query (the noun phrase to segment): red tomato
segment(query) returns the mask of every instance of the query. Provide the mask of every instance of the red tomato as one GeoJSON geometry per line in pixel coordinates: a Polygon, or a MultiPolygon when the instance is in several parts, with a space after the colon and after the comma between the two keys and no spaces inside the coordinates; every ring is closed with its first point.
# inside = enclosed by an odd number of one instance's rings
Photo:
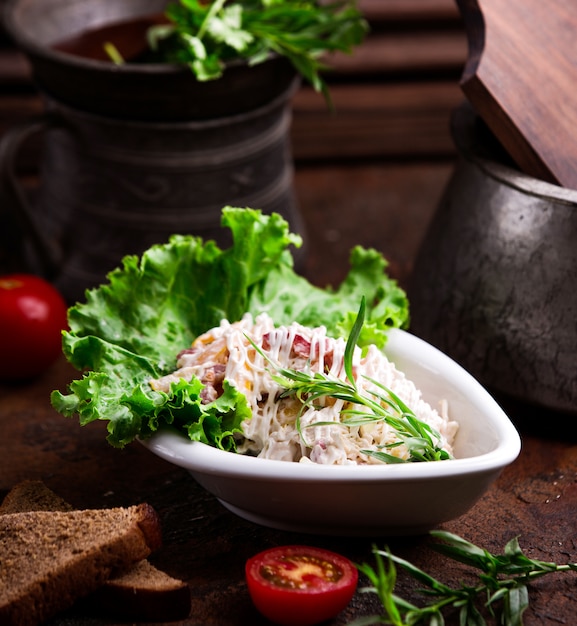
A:
{"type": "Polygon", "coordinates": [[[61,331],[67,327],[67,307],[65,301],[56,289],[46,281],[36,276],[26,274],[0,275],[0,379],[13,381],[26,379],[38,375],[54,362],[62,352],[62,340],[61,331]]]}
{"type": "Polygon", "coordinates": [[[311,626],[335,616],[349,604],[355,592],[358,579],[358,571],[350,561],[341,555],[319,548],[295,545],[274,548],[261,552],[247,561],[245,571],[249,593],[255,606],[265,617],[278,624],[285,626],[311,626]]]}

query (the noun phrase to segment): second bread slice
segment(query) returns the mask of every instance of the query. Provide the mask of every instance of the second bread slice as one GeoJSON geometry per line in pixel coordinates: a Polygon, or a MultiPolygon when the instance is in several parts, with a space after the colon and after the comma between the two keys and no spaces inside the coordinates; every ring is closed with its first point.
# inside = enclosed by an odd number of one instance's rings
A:
{"type": "Polygon", "coordinates": [[[147,504],[132,507],[95,510],[51,512],[35,511],[0,515],[0,623],[6,626],[35,626],[63,610],[72,606],[76,600],[97,589],[116,572],[125,570],[146,557],[161,545],[160,524],[155,511],[147,504]]]}
{"type": "MultiPolygon", "coordinates": [[[[144,558],[127,571],[111,578],[85,599],[87,605],[100,614],[109,615],[135,621],[172,621],[187,618],[191,609],[191,600],[189,587],[186,583],[167,574],[156,568],[144,558]]],[[[0,515],[26,511],[70,511],[74,508],[67,502],[47,487],[42,481],[33,480],[20,482],[9,492],[0,506],[0,515]]]]}

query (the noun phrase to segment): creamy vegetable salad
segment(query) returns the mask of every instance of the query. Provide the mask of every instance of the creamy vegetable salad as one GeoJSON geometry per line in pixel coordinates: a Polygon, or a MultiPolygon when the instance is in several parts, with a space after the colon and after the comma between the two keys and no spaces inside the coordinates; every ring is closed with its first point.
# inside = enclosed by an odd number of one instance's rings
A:
{"type": "MultiPolygon", "coordinates": [[[[177,369],[172,373],[150,381],[153,390],[169,393],[172,383],[197,377],[204,385],[201,395],[204,404],[212,403],[221,395],[225,379],[246,396],[252,415],[241,423],[242,435],[238,442],[238,451],[270,459],[336,465],[377,463],[382,462],[362,451],[380,449],[396,440],[396,433],[384,420],[359,426],[343,426],[341,416],[348,403],[331,397],[321,399],[312,406],[304,406],[295,396],[281,397],[283,389],[271,364],[298,371],[323,372],[345,381],[344,357],[346,341],[329,337],[325,327],[310,328],[297,323],[277,327],[269,316],[263,313],[254,318],[248,313],[238,322],[230,323],[224,319],[221,324],[196,338],[191,347],[182,351],[177,358],[177,369]]],[[[437,445],[452,455],[452,446],[458,427],[456,422],[449,419],[445,402],[436,410],[424,401],[419,390],[375,345],[370,345],[363,356],[358,345],[354,351],[353,362],[357,386],[361,391],[376,388],[373,379],[391,390],[412,410],[416,417],[433,428],[440,436],[437,445]]],[[[408,457],[407,447],[403,444],[390,449],[390,453],[403,459],[408,457]]]]}

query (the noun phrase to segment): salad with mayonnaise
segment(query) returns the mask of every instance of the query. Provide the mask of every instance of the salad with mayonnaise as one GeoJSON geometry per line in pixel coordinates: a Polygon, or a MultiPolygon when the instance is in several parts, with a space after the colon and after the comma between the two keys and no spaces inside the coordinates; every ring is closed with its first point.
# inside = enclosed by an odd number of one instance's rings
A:
{"type": "MultiPolygon", "coordinates": [[[[109,274],[107,283],[86,292],[86,301],[71,307],[68,312],[69,330],[63,333],[64,356],[83,374],[63,391],[55,390],[51,396],[52,405],[66,417],[77,416],[82,426],[97,420],[107,420],[108,442],[120,448],[138,438],[144,439],[163,427],[175,428],[188,437],[225,450],[249,452],[268,457],[343,463],[365,460],[359,448],[387,440],[386,430],[319,427],[307,428],[314,415],[300,415],[301,430],[307,443],[300,441],[289,423],[290,400],[273,409],[273,395],[266,387],[271,383],[260,354],[247,344],[247,335],[262,346],[273,345],[272,356],[289,365],[298,365],[297,360],[318,360],[317,350],[326,350],[322,367],[341,368],[343,343],[354,327],[361,298],[367,302],[362,329],[355,339],[358,346],[357,366],[381,376],[393,387],[403,386],[415,412],[423,406],[417,392],[386,361],[382,353],[390,329],[407,327],[409,318],[407,295],[386,273],[387,262],[379,252],[358,246],[351,251],[349,273],[339,287],[317,287],[295,272],[290,246],[301,246],[301,237],[290,232],[286,221],[277,214],[266,215],[257,210],[227,207],[222,212],[222,226],[231,230],[233,244],[223,251],[215,242],[188,235],[174,235],[167,243],[154,245],[140,256],[126,256],[121,266],[109,274]],[[314,346],[313,358],[290,353],[302,340],[314,346]],[[216,352],[228,341],[226,363],[219,364],[216,352]],[[191,367],[191,375],[181,376],[178,371],[191,367]],[[223,377],[220,364],[231,369],[223,377]]],[[[423,409],[448,446],[453,428],[441,413],[423,409]]],[[[338,409],[326,406],[322,421],[337,419],[338,409]]]]}
{"type": "MultiPolygon", "coordinates": [[[[372,453],[385,449],[399,460],[408,460],[410,455],[406,444],[400,439],[396,430],[385,420],[370,420],[349,426],[342,418],[354,407],[343,396],[325,395],[316,398],[314,403],[303,404],[297,396],[285,393],[282,377],[276,375],[275,363],[283,371],[324,373],[329,379],[347,381],[345,362],[346,343],[343,338],[334,339],[328,336],[324,327],[309,328],[295,322],[287,326],[276,327],[269,314],[263,313],[254,318],[248,313],[239,322],[222,321],[219,326],[197,337],[190,346],[177,356],[177,370],[158,379],[151,379],[150,386],[157,391],[170,394],[171,386],[182,380],[198,379],[202,384],[201,399],[206,404],[216,401],[221,394],[224,380],[230,383],[245,395],[252,415],[240,424],[241,432],[237,442],[238,451],[269,459],[336,465],[381,463],[372,453]]],[[[418,420],[430,426],[437,440],[435,444],[450,456],[458,424],[448,419],[446,403],[442,403],[440,414],[423,400],[419,391],[375,345],[370,345],[364,355],[356,346],[352,358],[357,392],[369,394],[384,387],[391,391],[407,405],[418,420]]]]}

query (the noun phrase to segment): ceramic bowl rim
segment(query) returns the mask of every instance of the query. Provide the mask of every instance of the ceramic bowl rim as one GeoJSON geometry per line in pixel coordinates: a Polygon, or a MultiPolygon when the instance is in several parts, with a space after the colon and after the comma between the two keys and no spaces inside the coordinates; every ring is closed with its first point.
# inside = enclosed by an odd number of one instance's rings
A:
{"type": "Polygon", "coordinates": [[[170,462],[187,469],[193,473],[278,482],[292,481],[369,482],[404,481],[434,481],[439,479],[498,471],[515,460],[521,451],[521,439],[515,427],[496,401],[482,385],[452,359],[433,346],[406,331],[394,329],[390,333],[386,351],[394,355],[397,350],[404,350],[408,347],[412,355],[419,354],[417,361],[420,366],[430,369],[433,362],[435,371],[439,376],[458,380],[460,388],[475,401],[485,407],[483,413],[495,433],[496,443],[494,448],[478,455],[430,463],[411,463],[392,465],[367,465],[325,466],[312,463],[292,463],[285,461],[258,458],[217,449],[203,443],[188,440],[185,436],[169,428],[163,429],[142,443],[152,452],[170,462]]]}

